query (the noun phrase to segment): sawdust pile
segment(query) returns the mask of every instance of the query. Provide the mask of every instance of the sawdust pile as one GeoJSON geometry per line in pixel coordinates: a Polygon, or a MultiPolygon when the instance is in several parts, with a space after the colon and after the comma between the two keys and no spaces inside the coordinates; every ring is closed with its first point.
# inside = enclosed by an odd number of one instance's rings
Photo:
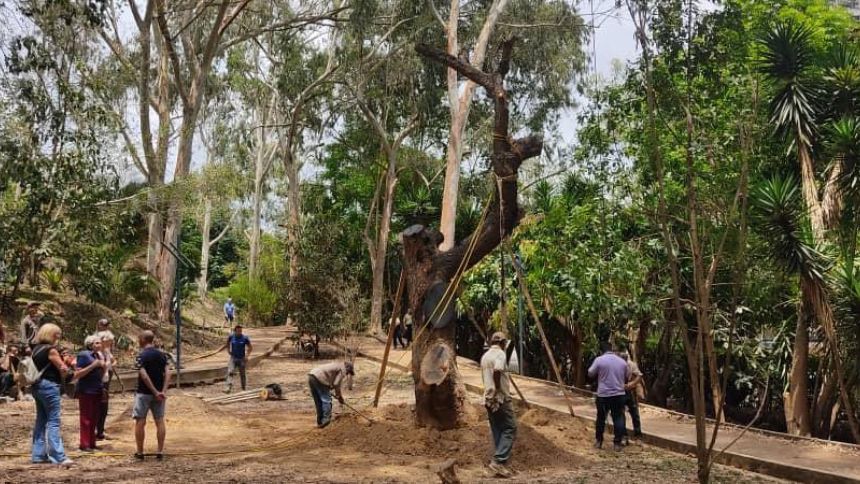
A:
{"type": "MultiPolygon", "coordinates": [[[[436,430],[415,427],[413,406],[402,404],[369,411],[365,413],[374,419],[372,426],[363,418],[354,414],[345,414],[321,432],[320,436],[324,446],[345,453],[359,452],[364,454],[388,456],[395,461],[399,458],[412,456],[433,461],[454,458],[460,466],[480,465],[488,461],[492,454],[490,433],[484,409],[474,404],[473,413],[476,417],[467,427],[443,432],[436,430]]],[[[519,413],[520,417],[514,451],[514,467],[521,469],[538,469],[576,466],[579,459],[570,451],[574,447],[587,446],[590,437],[584,425],[565,416],[542,409],[534,409],[519,413]]],[[[321,445],[318,439],[315,443],[299,444],[299,448],[308,445],[321,445]]]]}

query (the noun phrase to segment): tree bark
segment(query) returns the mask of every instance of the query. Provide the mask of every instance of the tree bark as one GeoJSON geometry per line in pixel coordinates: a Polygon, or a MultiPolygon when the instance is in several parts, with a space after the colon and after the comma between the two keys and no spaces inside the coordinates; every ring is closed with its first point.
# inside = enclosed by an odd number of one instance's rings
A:
{"type": "Polygon", "coordinates": [[[809,347],[808,328],[806,310],[800,309],[798,313],[789,379],[788,391],[784,395],[784,405],[787,433],[794,435],[810,435],[811,429],[808,399],[808,353],[809,347]]]}
{"type": "MultiPolygon", "coordinates": [[[[446,167],[440,223],[440,229],[444,239],[440,247],[441,252],[454,247],[461,161],[463,148],[463,140],[476,85],[474,81],[468,79],[460,93],[456,69],[448,67],[446,74],[451,122],[446,153],[446,167]]],[[[489,9],[483,26],[476,43],[470,63],[473,68],[480,69],[485,60],[489,39],[508,0],[494,0],[489,9]]],[[[447,42],[447,54],[456,58],[458,54],[459,0],[452,0],[446,32],[447,42]]]]}
{"type": "Polygon", "coordinates": [[[382,308],[384,301],[384,277],[386,265],[387,246],[394,201],[394,194],[397,181],[397,153],[390,149],[387,154],[388,164],[383,192],[382,211],[380,217],[380,223],[373,256],[372,269],[372,299],[370,331],[375,334],[382,332],[382,308]]]}
{"type": "Polygon", "coordinates": [[[288,182],[288,219],[286,228],[287,232],[289,267],[289,276],[292,280],[298,276],[299,268],[299,252],[298,248],[301,226],[301,201],[300,178],[300,165],[296,161],[293,155],[288,153],[289,161],[286,166],[286,174],[288,182]]]}
{"type": "Polygon", "coordinates": [[[517,202],[517,174],[522,161],[540,154],[543,145],[540,137],[531,137],[515,140],[509,138],[509,125],[508,101],[503,82],[509,68],[512,42],[508,41],[503,46],[498,68],[495,73],[488,74],[440,50],[423,45],[415,46],[418,53],[429,59],[455,69],[461,74],[485,88],[494,102],[495,114],[491,164],[494,175],[500,182],[500,189],[495,191],[484,221],[469,238],[445,252],[438,250],[443,238],[440,232],[420,225],[413,226],[402,233],[404,269],[407,275],[408,299],[416,333],[413,345],[412,373],[415,386],[417,424],[440,429],[454,428],[464,423],[466,415],[465,392],[457,367],[454,340],[456,325],[437,316],[447,304],[452,304],[453,294],[460,276],[499,245],[503,236],[508,236],[519,221],[519,208],[517,202]],[[430,296],[440,288],[449,288],[452,294],[450,298],[430,296]],[[429,320],[434,313],[437,317],[429,320]]]}
{"type": "Polygon", "coordinates": [[[205,301],[208,290],[208,269],[210,254],[210,237],[212,210],[212,202],[210,198],[205,198],[204,204],[203,221],[201,233],[201,240],[200,275],[197,282],[198,298],[205,301]]]}

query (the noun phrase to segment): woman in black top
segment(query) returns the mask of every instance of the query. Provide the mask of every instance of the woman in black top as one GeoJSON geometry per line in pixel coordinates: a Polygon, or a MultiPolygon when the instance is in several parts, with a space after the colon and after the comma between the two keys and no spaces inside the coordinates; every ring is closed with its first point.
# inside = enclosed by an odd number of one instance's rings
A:
{"type": "Polygon", "coordinates": [[[36,417],[33,434],[32,451],[32,463],[51,463],[69,466],[74,462],[65,455],[61,432],[61,388],[69,377],[77,376],[78,373],[85,374],[104,364],[101,360],[97,360],[85,369],[76,371],[68,366],[63,360],[56,346],[62,334],[62,330],[58,326],[49,323],[41,326],[35,338],[36,345],[32,352],[32,358],[36,367],[41,373],[41,378],[31,387],[36,406],[36,417]]]}

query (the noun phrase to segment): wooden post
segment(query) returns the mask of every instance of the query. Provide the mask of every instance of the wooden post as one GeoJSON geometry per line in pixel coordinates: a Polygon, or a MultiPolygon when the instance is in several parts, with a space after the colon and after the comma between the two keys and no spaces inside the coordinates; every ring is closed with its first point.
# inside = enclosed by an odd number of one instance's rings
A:
{"type": "Polygon", "coordinates": [[[559,388],[561,389],[564,396],[571,416],[575,416],[575,414],[568,391],[562,379],[561,374],[546,336],[529,292],[525,283],[525,279],[522,270],[518,264],[514,263],[513,265],[516,271],[521,289],[525,297],[528,307],[537,326],[544,346],[547,352],[549,359],[557,380],[559,388]]]}
{"type": "Polygon", "coordinates": [[[385,375],[387,364],[394,336],[397,321],[400,308],[403,290],[405,283],[405,270],[401,270],[398,286],[396,293],[392,315],[392,320],[389,328],[387,340],[380,371],[375,391],[373,403],[374,408],[378,407],[385,375]]]}

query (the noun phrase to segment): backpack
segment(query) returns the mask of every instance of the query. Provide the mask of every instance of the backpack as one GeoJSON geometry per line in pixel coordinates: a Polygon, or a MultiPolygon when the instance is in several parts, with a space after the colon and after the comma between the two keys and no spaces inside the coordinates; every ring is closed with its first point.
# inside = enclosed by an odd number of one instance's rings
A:
{"type": "Polygon", "coordinates": [[[42,347],[39,351],[30,356],[24,358],[19,365],[19,372],[23,384],[27,386],[32,386],[40,380],[44,372],[51,363],[49,362],[42,370],[38,370],[33,357],[42,350],[48,349],[50,347],[42,347]]]}

